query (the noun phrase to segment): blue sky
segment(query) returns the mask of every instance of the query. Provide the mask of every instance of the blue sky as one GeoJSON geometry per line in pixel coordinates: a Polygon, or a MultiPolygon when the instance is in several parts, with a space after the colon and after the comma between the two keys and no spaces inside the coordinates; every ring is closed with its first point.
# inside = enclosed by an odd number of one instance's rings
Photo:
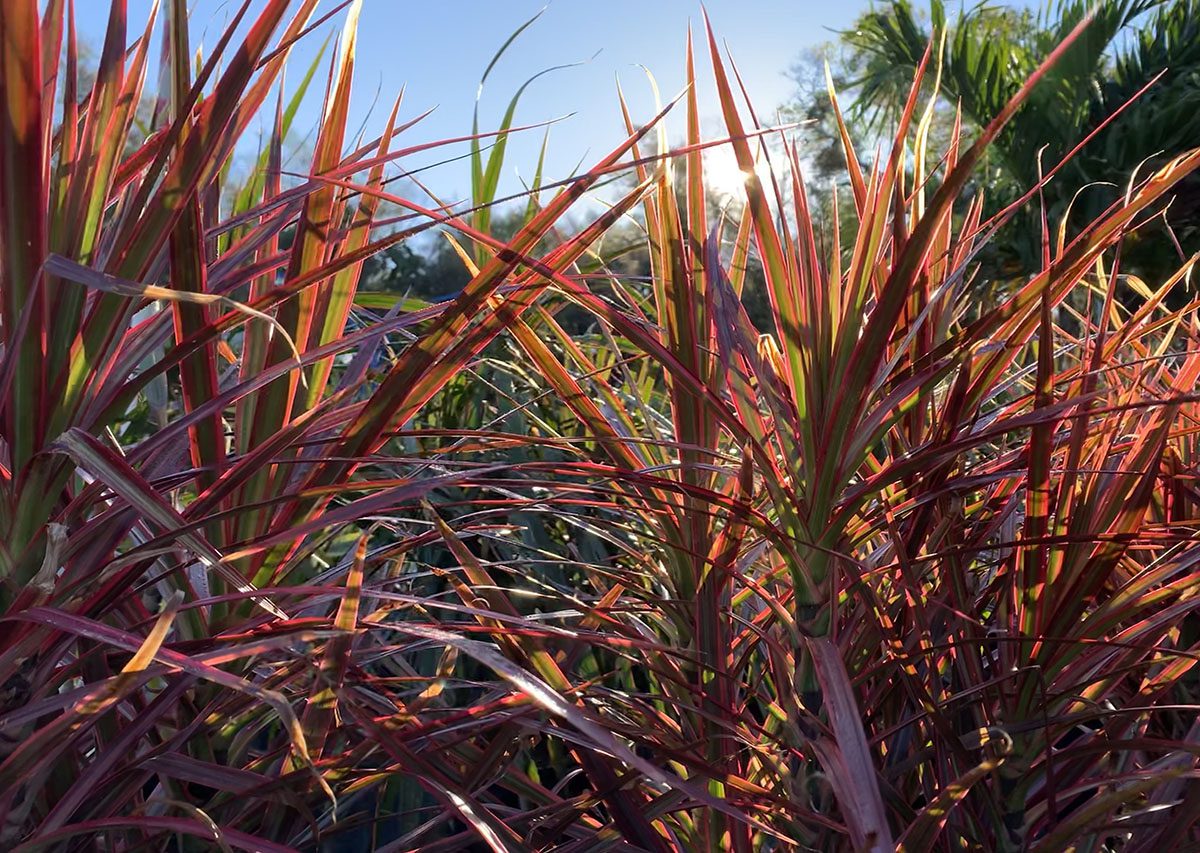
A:
{"type": "MultiPolygon", "coordinates": [[[[602,156],[623,137],[614,83],[618,75],[638,118],[653,115],[653,100],[640,63],[652,70],[665,98],[678,93],[683,85],[683,49],[689,20],[698,31],[702,6],[695,0],[553,0],[544,15],[522,35],[489,79],[483,102],[483,128],[496,125],[514,90],[529,76],[550,66],[587,60],[586,64],[541,78],[530,87],[518,113],[519,125],[575,114],[551,128],[547,174],[565,177],[582,158],[585,164],[602,156]]],[[[518,25],[542,8],[545,0],[365,0],[360,24],[354,118],[370,135],[380,131],[395,93],[407,86],[403,115],[411,117],[434,106],[436,111],[408,134],[413,142],[468,134],[478,80],[494,52],[518,25]]],[[[719,37],[727,43],[758,109],[768,116],[794,89],[785,72],[802,50],[825,41],[867,7],[867,2],[816,2],[812,0],[709,0],[707,7],[719,37]]],[[[191,0],[193,48],[212,43],[237,3],[226,0],[191,0]]],[[[511,143],[504,184],[509,191],[520,187],[513,169],[531,175],[541,141],[541,131],[534,131],[511,143]]],[[[103,0],[76,0],[80,36],[99,51],[109,4],[103,0]]],[[[464,166],[452,166],[436,172],[435,188],[450,197],[463,197],[469,188],[464,166]]],[[[316,33],[295,54],[289,79],[295,82],[325,36],[316,33]]],[[[315,84],[296,128],[300,136],[316,122],[323,87],[315,84]]],[[[715,126],[717,111],[703,61],[702,110],[715,126]]],[[[130,22],[144,21],[151,0],[129,0],[130,22]]],[[[340,16],[324,28],[333,33],[340,29],[340,16]]]]}

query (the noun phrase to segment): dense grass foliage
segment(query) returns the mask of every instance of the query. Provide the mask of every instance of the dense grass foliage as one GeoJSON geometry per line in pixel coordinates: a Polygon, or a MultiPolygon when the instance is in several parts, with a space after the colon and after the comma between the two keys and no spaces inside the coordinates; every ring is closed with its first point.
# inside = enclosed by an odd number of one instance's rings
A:
{"type": "Polygon", "coordinates": [[[844,128],[847,204],[818,222],[807,203],[802,161],[788,131],[761,129],[711,31],[685,54],[689,89],[646,123],[623,111],[629,139],[575,179],[531,190],[518,226],[498,237],[490,215],[514,110],[497,130],[429,143],[396,104],[374,142],[347,139],[358,2],[318,10],[316,0],[238,2],[229,29],[198,62],[188,41],[186,0],[164,0],[160,14],[131,31],[123,0],[115,0],[94,87],[82,92],[71,0],[0,0],[0,340],[0,847],[6,850],[984,851],[1155,851],[1199,842],[1200,563],[1196,546],[1200,322],[1185,268],[1153,283],[1121,273],[1121,245],[1200,163],[1200,150],[1172,159],[1075,232],[1043,216],[1041,262],[984,305],[976,295],[977,254],[1018,210],[1040,210],[1040,184],[993,217],[966,189],[986,149],[1088,23],[1071,33],[972,142],[928,151],[939,58],[924,55],[888,150],[864,170],[844,128]],[[469,279],[453,299],[433,304],[359,287],[365,260],[428,229],[443,228],[469,279]],[[470,147],[474,196],[466,210],[398,193],[389,175],[408,155],[457,143],[470,147]],[[325,74],[325,106],[305,180],[284,183],[280,154],[300,97],[325,74]],[[726,217],[708,205],[704,148],[729,144],[746,174],[745,204],[726,217]],[[626,276],[605,262],[602,239],[629,216],[645,230],[650,276],[626,276]],[[331,60],[282,79],[290,48],[335,15],[345,21],[331,60]],[[275,128],[247,182],[232,183],[230,161],[252,118],[266,110],[275,128]],[[596,185],[626,171],[635,181],[603,212],[567,230],[564,216],[596,185]],[[707,55],[728,138],[700,136],[697,55],[707,55]],[[768,290],[770,322],[752,324],[742,299],[751,266],[768,290]],[[148,92],[150,34],[162,28],[161,83],[148,92]],[[153,101],[149,134],[132,120],[144,98],[153,101]],[[769,156],[777,179],[764,186],[754,165],[769,156]]]}

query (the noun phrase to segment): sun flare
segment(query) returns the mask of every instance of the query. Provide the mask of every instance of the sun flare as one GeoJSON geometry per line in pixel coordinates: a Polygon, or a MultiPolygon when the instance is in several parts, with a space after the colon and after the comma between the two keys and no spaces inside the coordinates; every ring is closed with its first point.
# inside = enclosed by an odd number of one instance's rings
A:
{"type": "MultiPolygon", "coordinates": [[[[752,173],[742,170],[731,145],[722,145],[705,150],[703,163],[705,184],[712,193],[722,200],[745,200],[745,186],[752,173]]],[[[766,161],[760,157],[756,162],[754,172],[764,184],[769,183],[770,169],[766,161]]]]}

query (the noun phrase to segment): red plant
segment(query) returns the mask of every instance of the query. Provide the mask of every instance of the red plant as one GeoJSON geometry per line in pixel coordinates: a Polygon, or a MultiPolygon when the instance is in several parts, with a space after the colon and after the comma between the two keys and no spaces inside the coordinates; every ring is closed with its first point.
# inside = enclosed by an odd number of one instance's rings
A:
{"type": "Polygon", "coordinates": [[[485,157],[474,128],[472,210],[426,205],[388,190],[387,164],[446,142],[407,145],[397,103],[377,141],[345,151],[358,3],[348,3],[308,179],[284,188],[280,152],[294,108],[277,84],[291,46],[316,26],[314,0],[243,2],[210,56],[193,69],[183,0],[163,10],[165,91],[155,92],[150,136],[134,132],[154,18],[128,48],[124,2],[115,0],[95,86],[81,94],[71,3],[0,0],[6,55],[0,82],[0,384],[0,809],[5,849],[226,849],[535,850],[1144,850],[1196,840],[1196,528],[1197,306],[1164,307],[1192,266],[1154,287],[1120,273],[1120,244],[1200,162],[1200,151],[1174,160],[1075,236],[1045,222],[1043,264],[989,303],[975,297],[973,257],[997,226],[963,190],[981,154],[1038,79],[976,141],[930,158],[917,78],[890,153],[864,173],[845,133],[851,216],[814,221],[795,144],[782,132],[783,184],[764,188],[754,167],[762,129],[743,122],[726,62],[707,40],[729,139],[702,141],[690,43],[684,146],[643,153],[666,109],[629,138],[579,178],[535,191],[511,240],[489,233],[503,147],[485,157]],[[364,259],[436,225],[449,228],[472,279],[452,301],[430,306],[356,290],[364,259]],[[731,224],[709,218],[702,150],[728,143],[747,176],[745,211],[731,224]],[[598,260],[599,240],[639,204],[648,238],[649,282],[617,274],[598,260]],[[248,183],[230,188],[228,158],[275,89],[275,131],[248,183]],[[604,177],[631,168],[639,183],[574,234],[560,226],[568,209],[604,177]],[[756,263],[770,296],[772,329],[755,329],[740,302],[756,263]],[[590,313],[596,334],[569,335],[559,313],[566,304],[590,313]]]}

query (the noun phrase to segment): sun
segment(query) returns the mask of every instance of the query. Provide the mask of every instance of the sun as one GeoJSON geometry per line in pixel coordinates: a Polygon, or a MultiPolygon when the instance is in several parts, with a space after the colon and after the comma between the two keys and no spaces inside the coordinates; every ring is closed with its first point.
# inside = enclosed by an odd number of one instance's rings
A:
{"type": "MultiPolygon", "coordinates": [[[[751,174],[742,169],[738,163],[732,145],[721,145],[705,150],[703,158],[704,180],[710,192],[722,200],[745,200],[745,185],[751,174]]],[[[768,164],[760,157],[756,163],[754,172],[764,184],[769,184],[771,172],[768,164]]]]}

